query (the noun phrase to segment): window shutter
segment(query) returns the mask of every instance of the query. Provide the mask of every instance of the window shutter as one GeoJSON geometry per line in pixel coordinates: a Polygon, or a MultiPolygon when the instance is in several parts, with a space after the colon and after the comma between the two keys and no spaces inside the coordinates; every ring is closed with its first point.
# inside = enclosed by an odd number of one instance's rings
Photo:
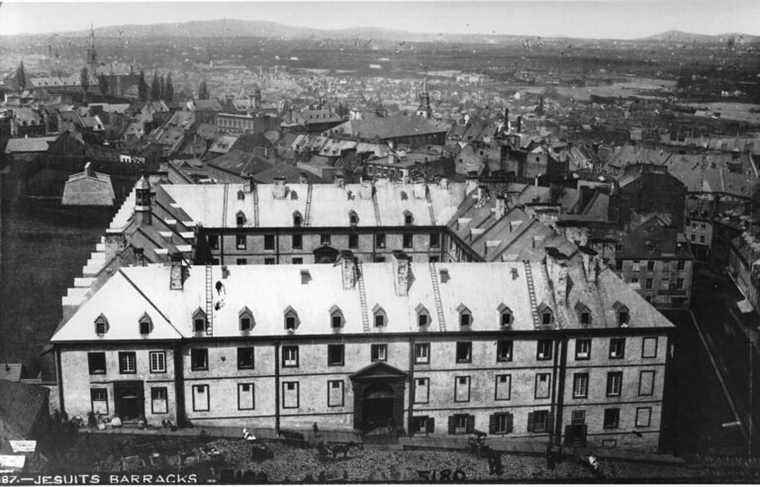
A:
{"type": "Polygon", "coordinates": [[[426,432],[429,433],[434,433],[435,429],[435,419],[432,417],[427,417],[426,422],[426,432]]]}
{"type": "Polygon", "coordinates": [[[550,412],[547,415],[547,419],[546,432],[552,432],[554,429],[553,414],[554,413],[550,412]]]}
{"type": "Polygon", "coordinates": [[[451,434],[455,434],[455,418],[453,415],[448,417],[448,433],[451,434]]]}
{"type": "Polygon", "coordinates": [[[489,417],[489,433],[494,435],[497,431],[497,415],[492,413],[489,417]]]}
{"type": "Polygon", "coordinates": [[[529,413],[528,414],[528,418],[527,431],[529,432],[533,432],[534,430],[535,413],[531,412],[529,413]]]}
{"type": "Polygon", "coordinates": [[[475,419],[474,415],[468,415],[467,418],[467,425],[466,432],[469,433],[473,433],[474,431],[474,427],[475,419]]]}
{"type": "Polygon", "coordinates": [[[507,420],[506,431],[508,433],[512,433],[513,431],[513,414],[511,413],[506,413],[507,420]]]}

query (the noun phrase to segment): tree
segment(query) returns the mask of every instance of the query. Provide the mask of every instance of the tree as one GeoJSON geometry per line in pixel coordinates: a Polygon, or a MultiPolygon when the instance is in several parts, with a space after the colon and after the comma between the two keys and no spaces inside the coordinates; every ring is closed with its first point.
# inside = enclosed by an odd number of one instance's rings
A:
{"type": "Polygon", "coordinates": [[[207,84],[205,80],[202,80],[200,84],[198,92],[198,98],[203,100],[208,99],[209,99],[209,94],[207,84]]]}
{"type": "Polygon", "coordinates": [[[104,96],[108,94],[109,85],[108,80],[108,78],[103,74],[101,74],[98,78],[99,89],[104,96]]]}
{"type": "Polygon", "coordinates": [[[174,88],[172,83],[171,74],[172,73],[168,73],[166,79],[165,100],[169,102],[173,101],[174,95],[174,88]]]}
{"type": "Polygon", "coordinates": [[[138,85],[138,89],[139,97],[141,101],[147,101],[148,97],[148,87],[147,83],[145,79],[144,71],[141,71],[139,80],[138,85]]]}
{"type": "Polygon", "coordinates": [[[153,101],[161,99],[161,94],[160,83],[157,72],[154,71],[154,74],[151,86],[150,94],[153,101]]]}
{"type": "Polygon", "coordinates": [[[22,90],[26,88],[26,76],[23,61],[21,61],[17,69],[16,74],[16,78],[18,85],[19,89],[22,90]]]}

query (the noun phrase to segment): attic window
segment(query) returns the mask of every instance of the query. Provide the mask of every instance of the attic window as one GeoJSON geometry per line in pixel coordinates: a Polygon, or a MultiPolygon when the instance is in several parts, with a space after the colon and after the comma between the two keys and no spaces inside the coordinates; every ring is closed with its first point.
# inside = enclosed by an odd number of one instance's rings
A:
{"type": "Polygon", "coordinates": [[[140,318],[139,323],[139,331],[140,335],[146,335],[150,334],[153,328],[152,320],[146,313],[140,318]]]}
{"type": "Polygon", "coordinates": [[[377,304],[373,309],[374,323],[374,327],[381,328],[387,325],[387,315],[384,309],[377,304]]]}
{"type": "Polygon", "coordinates": [[[590,310],[585,305],[578,301],[575,306],[576,314],[577,312],[579,322],[581,326],[585,328],[591,325],[592,319],[590,310]]]}
{"type": "Polygon", "coordinates": [[[450,275],[447,269],[442,269],[439,271],[440,277],[440,279],[441,283],[445,283],[449,281],[450,279],[450,275]]]}
{"type": "Polygon", "coordinates": [[[244,191],[240,190],[237,193],[237,199],[239,200],[243,200],[245,199],[245,195],[244,191]]]}
{"type": "Polygon", "coordinates": [[[544,304],[538,307],[541,320],[541,325],[551,325],[554,320],[552,309],[544,304]]]}
{"type": "Polygon", "coordinates": [[[293,211],[293,226],[296,227],[301,227],[302,225],[302,216],[299,211],[295,211],[294,213],[293,211]]]}
{"type": "Polygon", "coordinates": [[[464,305],[460,304],[457,310],[459,314],[459,322],[460,328],[469,328],[471,325],[473,320],[471,311],[464,305]]]}
{"type": "Polygon", "coordinates": [[[298,326],[300,322],[297,314],[294,309],[289,307],[284,314],[284,326],[286,330],[290,333],[294,332],[298,326]]]}
{"type": "Polygon", "coordinates": [[[406,192],[401,190],[400,195],[401,200],[408,200],[408,196],[406,192]]]}
{"type": "Polygon", "coordinates": [[[98,336],[103,336],[108,331],[109,327],[108,321],[102,313],[95,321],[95,331],[98,336]]]}
{"type": "Polygon", "coordinates": [[[619,302],[615,302],[613,306],[617,314],[617,320],[618,326],[623,327],[627,327],[629,323],[630,319],[629,309],[626,306],[619,302]]]}
{"type": "Polygon", "coordinates": [[[304,285],[308,284],[312,279],[311,275],[309,270],[304,269],[300,271],[301,279],[301,283],[304,285]]]}
{"type": "Polygon", "coordinates": [[[198,308],[193,314],[192,318],[193,320],[193,329],[194,333],[202,333],[206,331],[207,325],[207,318],[206,314],[202,309],[198,308]]]}
{"type": "Polygon", "coordinates": [[[515,267],[511,268],[511,274],[512,280],[514,280],[518,279],[519,275],[517,268],[513,268],[515,267]]]}
{"type": "Polygon", "coordinates": [[[349,212],[349,222],[351,226],[355,226],[358,225],[359,219],[359,218],[356,212],[352,210],[352,211],[349,212]]]}
{"type": "Polygon", "coordinates": [[[404,211],[403,216],[404,214],[404,224],[407,225],[412,225],[414,221],[414,219],[412,213],[407,210],[408,211],[404,211]]]}
{"type": "Polygon", "coordinates": [[[298,200],[298,195],[296,191],[292,190],[290,192],[290,199],[293,200],[298,200]]]}
{"type": "Polygon", "coordinates": [[[241,211],[238,211],[236,215],[236,225],[238,226],[242,226],[245,224],[246,220],[245,214],[241,211]]]}
{"type": "Polygon", "coordinates": [[[422,304],[418,305],[416,310],[417,314],[417,320],[419,328],[424,328],[428,326],[431,322],[429,312],[422,304]]]}
{"type": "Polygon", "coordinates": [[[345,323],[345,319],[342,312],[339,307],[333,306],[330,310],[330,324],[333,329],[338,329],[342,328],[345,323]]]}
{"type": "Polygon", "coordinates": [[[512,326],[514,319],[511,309],[502,303],[498,308],[499,315],[500,321],[500,326],[503,328],[509,328],[512,326]]]}
{"type": "Polygon", "coordinates": [[[240,330],[246,332],[251,331],[254,325],[253,313],[246,306],[239,312],[239,324],[240,330]]]}

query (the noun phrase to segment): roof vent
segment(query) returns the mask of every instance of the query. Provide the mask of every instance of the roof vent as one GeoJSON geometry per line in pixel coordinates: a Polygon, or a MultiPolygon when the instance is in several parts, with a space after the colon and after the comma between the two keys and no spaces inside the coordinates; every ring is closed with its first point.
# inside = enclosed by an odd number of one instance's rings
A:
{"type": "Polygon", "coordinates": [[[449,281],[450,279],[450,275],[447,269],[440,269],[439,274],[440,272],[440,279],[441,283],[445,283],[449,281]]]}
{"type": "Polygon", "coordinates": [[[518,269],[514,267],[512,267],[511,270],[511,276],[513,280],[519,279],[518,278],[519,276],[518,269]]]}
{"type": "Polygon", "coordinates": [[[312,277],[309,270],[305,269],[300,270],[301,279],[301,283],[304,285],[308,284],[312,279],[312,277]]]}

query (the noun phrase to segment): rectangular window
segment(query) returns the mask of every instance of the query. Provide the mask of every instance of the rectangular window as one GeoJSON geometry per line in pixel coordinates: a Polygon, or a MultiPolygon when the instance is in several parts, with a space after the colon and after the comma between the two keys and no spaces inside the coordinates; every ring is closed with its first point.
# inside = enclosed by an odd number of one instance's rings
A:
{"type": "Polygon", "coordinates": [[[291,259],[292,264],[303,264],[303,258],[299,257],[295,257],[291,259]]]}
{"type": "Polygon", "coordinates": [[[383,361],[387,360],[387,344],[371,344],[371,362],[383,361]]]}
{"type": "Polygon", "coordinates": [[[415,364],[430,364],[430,343],[419,343],[415,345],[415,364]]]}
{"type": "Polygon", "coordinates": [[[149,353],[150,373],[166,373],[166,357],[164,351],[153,351],[149,353]]]}
{"type": "Polygon", "coordinates": [[[403,248],[408,249],[412,248],[413,246],[413,234],[409,233],[404,233],[402,237],[402,244],[403,248]]]}
{"type": "Polygon", "coordinates": [[[512,340],[499,340],[497,343],[497,362],[507,362],[512,361],[513,351],[513,344],[512,340]]]}
{"type": "Polygon", "coordinates": [[[575,346],[575,360],[590,360],[591,339],[576,339],[575,346]]]}
{"type": "Polygon", "coordinates": [[[639,390],[639,396],[652,396],[654,392],[655,371],[651,370],[640,371],[639,390]]]}
{"type": "Polygon", "coordinates": [[[255,410],[255,387],[253,383],[239,383],[238,386],[238,410],[255,410]]]}
{"type": "Polygon", "coordinates": [[[553,343],[552,340],[539,340],[537,343],[537,360],[552,360],[552,347],[553,343]]]}
{"type": "Polygon", "coordinates": [[[275,258],[271,257],[265,257],[264,260],[264,264],[267,265],[273,265],[276,263],[275,258]]]}
{"type": "Polygon", "coordinates": [[[456,414],[449,417],[449,434],[465,434],[470,433],[474,431],[474,416],[466,414],[456,414]]]}
{"type": "Polygon", "coordinates": [[[638,428],[645,428],[650,427],[651,423],[652,407],[638,407],[636,410],[635,426],[638,428]]]}
{"type": "Polygon", "coordinates": [[[254,369],[254,347],[241,347],[237,349],[237,359],[238,369],[254,369]]]}
{"type": "Polygon", "coordinates": [[[88,359],[89,375],[99,375],[106,374],[106,358],[104,352],[93,352],[88,354],[88,359]]]}
{"type": "Polygon", "coordinates": [[[244,234],[237,234],[236,237],[236,248],[239,250],[245,250],[247,245],[246,239],[246,235],[244,234]]]}
{"type": "Polygon", "coordinates": [[[302,249],[302,235],[300,234],[294,234],[291,239],[292,241],[291,245],[293,249],[302,249]]]}
{"type": "Polygon", "coordinates": [[[247,262],[247,258],[237,258],[236,261],[236,265],[247,265],[248,261],[247,262]]]}
{"type": "Polygon", "coordinates": [[[495,400],[511,400],[511,375],[507,374],[499,374],[495,376],[495,400]]]}
{"type": "Polygon", "coordinates": [[[658,342],[658,337],[643,337],[642,342],[642,358],[656,358],[657,354],[658,342]]]}
{"type": "Polygon", "coordinates": [[[135,352],[119,352],[118,356],[119,358],[119,369],[121,374],[132,374],[136,373],[136,356],[135,352]]]}
{"type": "Polygon", "coordinates": [[[470,376],[456,376],[455,379],[455,402],[469,402],[470,398],[470,376]]]}
{"type": "Polygon", "coordinates": [[[343,344],[330,344],[327,349],[328,361],[328,366],[340,366],[344,365],[344,352],[345,348],[343,344]]]}
{"type": "Polygon", "coordinates": [[[208,349],[191,349],[191,370],[195,371],[208,370],[208,349]]]}
{"type": "Polygon", "coordinates": [[[298,367],[299,363],[299,353],[298,346],[293,345],[291,346],[282,346],[282,367],[298,367]]]}
{"type": "Polygon", "coordinates": [[[573,410],[571,413],[571,424],[574,425],[581,425],[585,424],[585,410],[573,410]]]}
{"type": "Polygon", "coordinates": [[[655,262],[653,261],[647,261],[647,269],[648,271],[652,271],[654,270],[655,262]]]}
{"type": "Polygon", "coordinates": [[[264,237],[264,249],[267,250],[274,250],[275,244],[275,235],[273,234],[265,234],[264,237]]]}
{"type": "Polygon", "coordinates": [[[166,387],[151,387],[151,412],[154,414],[168,414],[168,392],[166,387]]]}
{"type": "Polygon", "coordinates": [[[684,270],[685,266],[685,262],[684,260],[680,260],[678,261],[677,262],[677,270],[684,270]]]}
{"type": "Polygon", "coordinates": [[[435,429],[434,424],[434,418],[426,416],[413,416],[413,433],[433,433],[435,429]]]}
{"type": "Polygon", "coordinates": [[[456,363],[470,363],[472,359],[472,342],[456,342],[456,363]]]}
{"type": "Polygon", "coordinates": [[[328,233],[321,233],[320,236],[320,244],[323,246],[329,246],[331,243],[331,235],[328,233]]]}
{"type": "Polygon", "coordinates": [[[379,233],[375,235],[375,243],[377,248],[384,249],[386,245],[386,237],[384,233],[379,233]]]}
{"type": "Polygon", "coordinates": [[[638,260],[634,260],[632,263],[632,270],[635,272],[639,272],[640,270],[640,264],[638,260]]]}
{"type": "Polygon", "coordinates": [[[603,429],[616,429],[619,427],[620,409],[618,408],[609,408],[604,410],[603,429]]]}
{"type": "Polygon", "coordinates": [[[513,432],[513,419],[512,414],[508,413],[499,413],[491,415],[490,420],[490,425],[489,432],[492,434],[508,434],[513,432]]]}
{"type": "Polygon", "coordinates": [[[652,289],[653,285],[653,279],[651,278],[647,278],[645,281],[645,289],[652,289]]]}
{"type": "Polygon", "coordinates": [[[539,410],[528,413],[528,426],[527,431],[535,433],[544,433],[548,431],[549,423],[549,411],[545,410],[539,410]]]}
{"type": "Polygon", "coordinates": [[[535,381],[535,399],[545,399],[549,398],[550,394],[551,373],[537,373],[535,381]]]}
{"type": "Polygon", "coordinates": [[[665,290],[669,289],[670,282],[669,279],[663,279],[661,282],[661,289],[665,290]]]}
{"type": "Polygon", "coordinates": [[[294,409],[299,407],[299,383],[294,381],[288,382],[283,382],[282,386],[283,392],[283,409],[294,409]]]}
{"type": "Polygon", "coordinates": [[[415,385],[414,404],[427,404],[429,401],[429,378],[416,377],[415,380],[415,385]]]}
{"type": "Polygon", "coordinates": [[[92,411],[96,414],[103,414],[107,415],[109,413],[107,393],[107,388],[91,388],[91,403],[92,411]]]}
{"type": "Polygon", "coordinates": [[[682,278],[677,278],[676,281],[675,285],[675,289],[683,289],[684,287],[684,279],[682,278]]]}
{"type": "Polygon", "coordinates": [[[192,385],[192,393],[193,411],[200,412],[205,411],[209,411],[210,400],[209,399],[209,386],[203,384],[199,385],[192,385]]]}
{"type": "Polygon", "coordinates": [[[213,250],[217,250],[219,247],[219,235],[213,234],[209,234],[208,236],[208,240],[209,248],[213,250]]]}
{"type": "Polygon", "coordinates": [[[349,234],[348,239],[348,245],[350,249],[354,249],[358,248],[358,243],[359,239],[358,234],[349,234]]]}
{"type": "Polygon", "coordinates": [[[623,359],[625,354],[625,338],[610,338],[609,359],[623,359]]]}
{"type": "Polygon", "coordinates": [[[608,372],[607,376],[607,380],[606,393],[608,397],[615,397],[620,396],[622,388],[622,372],[608,372]]]}
{"type": "Polygon", "coordinates": [[[328,407],[344,407],[344,382],[341,380],[332,380],[327,382],[328,390],[328,407]]]}
{"type": "Polygon", "coordinates": [[[440,245],[440,235],[437,233],[430,233],[429,236],[429,247],[434,248],[438,248],[440,245]]]}
{"type": "Polygon", "coordinates": [[[573,377],[573,398],[587,398],[588,396],[589,373],[575,373],[573,377]]]}

